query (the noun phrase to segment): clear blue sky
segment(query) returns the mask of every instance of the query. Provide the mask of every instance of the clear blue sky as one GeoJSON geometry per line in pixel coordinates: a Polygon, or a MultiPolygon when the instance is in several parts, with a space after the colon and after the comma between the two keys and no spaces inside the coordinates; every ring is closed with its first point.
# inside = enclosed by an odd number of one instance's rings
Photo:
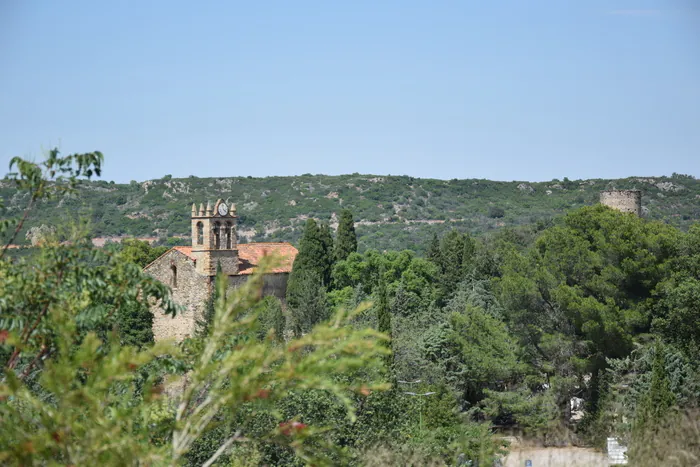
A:
{"type": "Polygon", "coordinates": [[[700,176],[700,1],[603,0],[421,1],[400,0],[308,1],[72,1],[0,0],[0,176],[13,155],[40,158],[44,149],[58,145],[65,153],[102,150],[106,157],[105,178],[124,181],[163,177],[210,176],[370,173],[446,178],[488,178],[502,180],[539,180],[685,173],[700,176]]]}

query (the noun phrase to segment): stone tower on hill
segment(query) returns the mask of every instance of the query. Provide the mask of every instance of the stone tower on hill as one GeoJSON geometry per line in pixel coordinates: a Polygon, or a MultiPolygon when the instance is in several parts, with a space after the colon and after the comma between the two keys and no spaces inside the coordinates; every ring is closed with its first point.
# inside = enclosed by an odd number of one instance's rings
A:
{"type": "Polygon", "coordinates": [[[168,251],[143,269],[146,273],[172,288],[174,301],[183,307],[183,311],[173,318],[165,315],[157,306],[153,308],[154,317],[153,332],[156,340],[172,338],[178,341],[193,335],[198,320],[204,313],[208,299],[213,291],[215,277],[219,268],[228,278],[229,288],[237,288],[247,280],[263,256],[273,254],[281,260],[280,265],[264,277],[263,295],[273,295],[284,302],[288,277],[298,250],[289,243],[260,243],[238,244],[236,232],[236,208],[219,199],[212,208],[210,203],[191,206],[191,246],[177,246],[168,251]]]}
{"type": "Polygon", "coordinates": [[[641,202],[642,194],[640,190],[609,190],[600,192],[600,203],[623,212],[632,213],[640,217],[642,213],[642,204],[641,202]]]}

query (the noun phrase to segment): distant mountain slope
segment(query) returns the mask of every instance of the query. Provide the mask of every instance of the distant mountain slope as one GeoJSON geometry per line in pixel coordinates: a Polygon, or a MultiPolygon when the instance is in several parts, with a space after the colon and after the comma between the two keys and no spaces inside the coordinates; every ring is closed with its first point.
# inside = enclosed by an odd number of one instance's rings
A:
{"type": "MultiPolygon", "coordinates": [[[[430,233],[451,226],[477,234],[501,227],[519,225],[557,216],[571,209],[596,203],[601,189],[642,189],[645,215],[684,228],[700,217],[700,181],[690,176],[674,174],[670,177],[635,177],[613,180],[569,180],[534,183],[524,182],[499,182],[479,179],[449,180],[422,179],[405,176],[381,176],[353,174],[340,176],[308,175],[285,177],[252,178],[246,177],[173,179],[169,176],[140,183],[118,184],[101,180],[82,184],[78,195],[60,202],[41,206],[28,221],[24,230],[41,224],[58,225],[82,216],[90,219],[95,236],[166,236],[189,235],[191,205],[222,198],[237,205],[239,216],[239,237],[248,241],[295,241],[305,220],[310,217],[333,223],[342,207],[351,208],[357,221],[361,248],[421,248],[430,233]]],[[[5,199],[6,211],[2,217],[19,215],[26,202],[7,181],[1,181],[0,196],[5,199]]]]}

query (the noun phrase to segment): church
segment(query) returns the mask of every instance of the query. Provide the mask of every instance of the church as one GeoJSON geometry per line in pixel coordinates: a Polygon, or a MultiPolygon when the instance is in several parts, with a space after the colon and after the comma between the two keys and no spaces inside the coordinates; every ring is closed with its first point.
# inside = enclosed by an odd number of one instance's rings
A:
{"type": "Polygon", "coordinates": [[[236,207],[219,199],[213,206],[200,204],[199,210],[193,203],[191,214],[191,246],[177,246],[169,250],[144,268],[144,272],[172,288],[174,301],[185,309],[174,317],[163,314],[158,308],[154,309],[153,333],[156,340],[171,338],[180,341],[194,334],[197,318],[202,316],[208,299],[213,290],[218,267],[228,278],[230,288],[236,288],[243,284],[253,272],[261,258],[266,255],[275,254],[282,260],[277,267],[264,277],[263,295],[273,295],[284,302],[288,277],[298,250],[289,243],[256,243],[238,244],[236,232],[236,207]]]}

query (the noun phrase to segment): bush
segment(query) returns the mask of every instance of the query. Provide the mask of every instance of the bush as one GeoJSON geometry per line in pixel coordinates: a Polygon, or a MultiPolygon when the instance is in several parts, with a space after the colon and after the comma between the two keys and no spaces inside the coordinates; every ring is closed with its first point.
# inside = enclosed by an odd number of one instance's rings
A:
{"type": "Polygon", "coordinates": [[[490,207],[487,214],[489,218],[501,218],[505,216],[505,212],[503,208],[502,208],[494,206],[490,207]]]}

